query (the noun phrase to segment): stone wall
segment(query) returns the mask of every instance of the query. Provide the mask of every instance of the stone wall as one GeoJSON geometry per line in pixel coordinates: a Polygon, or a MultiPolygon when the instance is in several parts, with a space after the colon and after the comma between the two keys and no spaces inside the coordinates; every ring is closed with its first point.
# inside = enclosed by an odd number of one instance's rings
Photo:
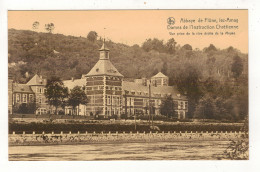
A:
{"type": "Polygon", "coordinates": [[[42,134],[35,134],[35,131],[31,134],[26,134],[24,131],[23,134],[17,134],[16,135],[14,131],[13,134],[9,134],[9,146],[16,145],[28,145],[63,144],[79,144],[102,143],[127,142],[149,142],[172,141],[192,141],[207,140],[212,141],[220,140],[218,141],[238,140],[243,139],[247,133],[241,132],[181,132],[175,132],[171,133],[171,132],[141,133],[137,132],[135,133],[129,132],[131,133],[112,133],[110,132],[106,133],[100,132],[102,133],[94,133],[96,132],[90,133],[72,133],[70,132],[66,134],[62,132],[58,134],[53,132],[47,134],[43,132],[42,134]]]}

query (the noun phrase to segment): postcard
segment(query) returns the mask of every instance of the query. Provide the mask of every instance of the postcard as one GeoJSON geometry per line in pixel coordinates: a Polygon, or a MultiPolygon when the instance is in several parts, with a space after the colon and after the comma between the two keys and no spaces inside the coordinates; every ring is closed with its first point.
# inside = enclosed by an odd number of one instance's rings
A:
{"type": "Polygon", "coordinates": [[[58,11],[52,10],[44,11],[8,10],[8,127],[9,161],[55,161],[160,160],[249,160],[248,83],[248,10],[220,10],[68,10],[58,11]]]}

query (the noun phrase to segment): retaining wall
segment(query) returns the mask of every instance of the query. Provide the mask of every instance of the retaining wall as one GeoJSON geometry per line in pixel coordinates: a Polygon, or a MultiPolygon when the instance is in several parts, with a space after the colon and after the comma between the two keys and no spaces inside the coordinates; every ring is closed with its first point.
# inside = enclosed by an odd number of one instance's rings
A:
{"type": "Polygon", "coordinates": [[[62,132],[58,134],[53,132],[49,133],[35,134],[35,132],[30,134],[26,134],[24,131],[23,134],[17,134],[16,135],[14,131],[13,134],[9,134],[9,146],[16,145],[38,145],[61,144],[80,144],[103,143],[128,142],[149,142],[172,141],[187,141],[204,140],[215,141],[220,140],[218,141],[239,140],[244,138],[249,133],[239,132],[229,132],[224,132],[166,132],[144,133],[146,132],[141,133],[137,132],[135,133],[129,132],[131,133],[117,133],[119,132],[112,133],[110,132],[106,133],[100,132],[102,133],[94,133],[96,132],[91,133],[85,132],[87,133],[64,133],[62,132]]]}

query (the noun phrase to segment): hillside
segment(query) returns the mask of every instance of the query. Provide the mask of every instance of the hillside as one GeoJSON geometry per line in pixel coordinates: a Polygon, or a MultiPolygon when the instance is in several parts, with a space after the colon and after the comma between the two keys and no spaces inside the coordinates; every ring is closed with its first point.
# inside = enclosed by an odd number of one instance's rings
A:
{"type": "MultiPolygon", "coordinates": [[[[59,76],[63,79],[70,79],[71,77],[80,78],[82,74],[86,74],[94,65],[98,61],[99,55],[98,49],[102,46],[102,41],[99,40],[92,42],[82,37],[65,36],[60,34],[40,33],[29,31],[14,30],[12,28],[9,32],[9,63],[21,61],[27,62],[27,64],[14,72],[13,73],[16,77],[17,80],[23,82],[25,77],[25,72],[29,72],[29,74],[41,73],[45,77],[55,74],[59,76]]],[[[171,57],[165,53],[161,58],[158,53],[151,53],[145,52],[142,48],[134,46],[132,47],[122,44],[118,44],[108,40],[106,43],[110,50],[111,61],[120,72],[126,77],[130,77],[137,78],[143,76],[151,76],[155,70],[154,66],[157,66],[157,71],[161,69],[164,57],[171,57]]]]}
{"type": "MultiPolygon", "coordinates": [[[[203,109],[203,115],[226,113],[245,116],[247,113],[248,91],[248,55],[241,53],[233,47],[221,50],[213,45],[210,45],[202,50],[194,49],[188,44],[182,46],[174,43],[174,40],[163,41],[156,39],[147,39],[141,48],[139,45],[130,46],[108,40],[106,44],[110,51],[110,59],[117,69],[121,73],[127,78],[133,78],[150,77],[160,71],[169,76],[171,85],[176,85],[182,94],[187,94],[190,104],[190,112],[200,114],[203,109]],[[205,107],[208,102],[207,108],[219,110],[218,112],[205,112],[205,107]],[[240,108],[234,109],[235,106],[240,108]]],[[[12,63],[18,64],[9,67],[9,75],[12,75],[17,82],[25,83],[36,73],[40,74],[47,78],[54,74],[62,79],[80,78],[82,74],[86,74],[94,65],[98,61],[99,55],[98,49],[102,46],[102,42],[100,39],[92,41],[86,38],[81,37],[67,36],[61,34],[41,33],[31,31],[10,29],[8,35],[9,64],[12,63]]]]}
{"type": "MultiPolygon", "coordinates": [[[[24,78],[25,71],[32,75],[36,73],[39,73],[46,77],[55,74],[59,76],[63,79],[80,78],[82,74],[86,74],[98,60],[99,55],[98,49],[102,46],[102,41],[98,40],[93,43],[86,38],[81,37],[65,36],[61,34],[39,33],[31,31],[18,30],[10,29],[8,34],[9,56],[9,63],[21,61],[27,62],[27,65],[20,67],[23,69],[16,69],[15,76],[20,75],[16,80],[23,81],[19,78],[24,78]]],[[[115,43],[111,41],[107,41],[107,46],[109,47],[111,60],[117,69],[126,77],[139,78],[147,75],[148,77],[161,70],[167,75],[171,74],[170,70],[175,70],[192,59],[192,63],[203,63],[205,60],[207,64],[211,60],[215,60],[215,69],[211,69],[218,73],[222,72],[222,75],[227,75],[231,74],[229,67],[232,62],[233,54],[237,52],[233,49],[231,53],[226,50],[218,50],[214,52],[210,52],[211,54],[196,50],[194,51],[190,51],[180,48],[177,46],[175,54],[160,53],[158,51],[154,50],[147,52],[141,47],[137,45],[129,46],[119,43],[115,43]],[[167,65],[167,69],[162,69],[165,62],[167,65]]],[[[241,53],[241,57],[245,60],[247,60],[247,56],[241,53]]],[[[210,71],[204,71],[205,75],[210,71]]]]}

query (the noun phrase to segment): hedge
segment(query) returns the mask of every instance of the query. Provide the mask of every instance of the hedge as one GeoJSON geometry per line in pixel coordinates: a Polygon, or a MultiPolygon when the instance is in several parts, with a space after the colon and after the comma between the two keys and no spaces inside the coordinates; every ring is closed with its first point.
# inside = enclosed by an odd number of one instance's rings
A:
{"type": "MultiPolygon", "coordinates": [[[[17,134],[21,134],[24,130],[27,133],[31,133],[34,131],[39,134],[43,132],[47,133],[51,133],[53,131],[56,133],[64,132],[62,133],[69,133],[70,130],[73,133],[77,133],[79,130],[81,133],[90,132],[88,133],[95,132],[102,132],[102,131],[106,133],[110,131],[114,132],[118,131],[120,133],[124,131],[128,134],[130,131],[135,132],[137,131],[142,132],[148,132],[152,131],[149,125],[139,124],[135,130],[134,124],[78,124],[60,124],[46,123],[48,124],[40,123],[19,124],[17,123],[9,123],[9,131],[10,135],[14,130],[17,134]]],[[[208,131],[209,132],[214,131],[212,132],[221,131],[241,131],[243,124],[223,124],[219,123],[215,124],[198,124],[188,123],[190,124],[182,123],[178,123],[174,124],[157,124],[160,130],[160,131],[171,132],[181,132],[179,131],[186,132],[184,131],[193,132],[197,131],[199,132],[204,131],[204,132],[208,131]]]]}

